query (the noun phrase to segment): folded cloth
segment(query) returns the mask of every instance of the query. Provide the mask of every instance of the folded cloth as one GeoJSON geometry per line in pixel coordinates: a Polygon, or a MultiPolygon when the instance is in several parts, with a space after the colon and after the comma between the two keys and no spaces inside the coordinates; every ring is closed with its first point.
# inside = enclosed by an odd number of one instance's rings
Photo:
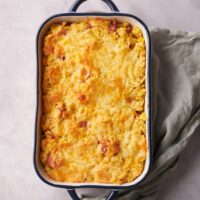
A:
{"type": "MultiPolygon", "coordinates": [[[[173,31],[165,29],[153,28],[150,30],[152,42],[152,60],[151,67],[153,71],[152,78],[154,87],[153,92],[154,99],[153,100],[154,129],[153,133],[154,151],[154,156],[151,170],[146,178],[138,186],[131,190],[120,190],[118,197],[119,200],[155,200],[158,187],[166,175],[168,176],[170,172],[176,166],[179,156],[188,143],[191,137],[196,131],[200,129],[200,33],[190,33],[179,31],[173,31]]],[[[99,200],[103,198],[94,198],[99,200]]],[[[84,198],[85,200],[90,198],[84,198]]]]}

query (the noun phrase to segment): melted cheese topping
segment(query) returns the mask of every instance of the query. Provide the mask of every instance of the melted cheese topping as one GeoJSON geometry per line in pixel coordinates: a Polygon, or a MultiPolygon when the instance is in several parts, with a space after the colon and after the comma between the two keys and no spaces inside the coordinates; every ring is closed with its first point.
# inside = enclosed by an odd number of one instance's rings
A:
{"type": "Polygon", "coordinates": [[[44,39],[43,54],[43,77],[42,82],[43,100],[42,135],[41,152],[40,157],[46,172],[53,179],[57,181],[68,182],[86,182],[123,184],[132,181],[142,173],[147,152],[145,132],[146,134],[146,116],[144,111],[145,93],[145,42],[141,30],[137,27],[132,27],[131,24],[119,22],[115,20],[109,20],[98,18],[77,22],[66,22],[51,25],[50,29],[47,33],[44,39]]]}

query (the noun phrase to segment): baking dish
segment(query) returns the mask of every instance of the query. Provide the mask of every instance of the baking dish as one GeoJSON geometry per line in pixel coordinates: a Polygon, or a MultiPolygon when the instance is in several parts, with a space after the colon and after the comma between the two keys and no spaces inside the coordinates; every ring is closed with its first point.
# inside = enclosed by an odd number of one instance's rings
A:
{"type": "Polygon", "coordinates": [[[41,179],[46,183],[53,186],[67,189],[70,195],[74,199],[79,199],[75,192],[75,188],[102,188],[111,189],[112,191],[107,199],[111,199],[115,197],[118,189],[132,188],[134,187],[143,180],[149,171],[152,158],[151,154],[152,150],[151,139],[151,86],[150,57],[150,37],[149,32],[145,24],[139,18],[132,15],[118,12],[119,10],[111,0],[103,0],[111,9],[114,12],[108,13],[100,13],[96,12],[90,13],[76,13],[77,8],[86,0],[77,0],[71,8],[69,13],[60,14],[52,16],[43,23],[39,30],[37,37],[37,108],[36,115],[35,134],[34,157],[34,165],[36,172],[41,179]],[[143,33],[145,39],[146,49],[146,89],[145,110],[147,117],[147,124],[146,122],[147,129],[146,133],[147,143],[147,158],[145,164],[144,170],[140,176],[130,183],[126,183],[121,185],[113,184],[105,184],[83,183],[69,183],[57,182],[50,179],[44,171],[39,159],[40,145],[40,136],[41,132],[40,123],[42,112],[42,94],[41,87],[42,65],[42,43],[44,35],[48,29],[51,24],[63,21],[80,21],[87,18],[93,18],[98,17],[111,19],[115,19],[121,21],[125,21],[130,23],[134,26],[135,25],[139,26],[143,33]]]}

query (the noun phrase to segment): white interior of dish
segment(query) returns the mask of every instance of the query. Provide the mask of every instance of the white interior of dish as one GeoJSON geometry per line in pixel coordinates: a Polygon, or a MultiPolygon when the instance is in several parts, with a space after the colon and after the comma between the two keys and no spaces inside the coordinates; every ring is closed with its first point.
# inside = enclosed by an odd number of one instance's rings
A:
{"type": "Polygon", "coordinates": [[[39,34],[38,48],[39,74],[38,95],[39,95],[38,114],[37,119],[38,117],[37,126],[37,131],[36,152],[36,165],[37,169],[42,177],[47,181],[53,184],[67,186],[91,186],[105,186],[103,187],[109,186],[113,187],[122,186],[132,186],[136,184],[142,180],[144,178],[148,171],[150,166],[150,153],[149,149],[150,147],[150,143],[148,135],[149,131],[149,110],[149,91],[149,84],[148,86],[149,80],[148,74],[149,58],[149,41],[148,34],[146,30],[142,24],[135,19],[131,17],[125,16],[117,16],[117,13],[116,16],[62,16],[56,17],[48,21],[42,28],[39,34]],[[147,90],[146,94],[145,107],[145,111],[147,115],[147,122],[146,126],[147,130],[146,134],[148,150],[147,153],[147,160],[146,158],[144,169],[141,175],[131,182],[122,184],[123,185],[113,184],[91,183],[76,183],[62,182],[58,182],[53,180],[47,175],[42,166],[39,159],[40,145],[40,138],[41,132],[40,125],[40,121],[42,113],[42,98],[41,85],[42,63],[42,43],[44,35],[48,29],[51,24],[63,21],[80,21],[87,18],[94,18],[97,17],[112,19],[116,19],[123,22],[128,22],[139,27],[142,30],[146,45],[146,86],[147,90]]]}

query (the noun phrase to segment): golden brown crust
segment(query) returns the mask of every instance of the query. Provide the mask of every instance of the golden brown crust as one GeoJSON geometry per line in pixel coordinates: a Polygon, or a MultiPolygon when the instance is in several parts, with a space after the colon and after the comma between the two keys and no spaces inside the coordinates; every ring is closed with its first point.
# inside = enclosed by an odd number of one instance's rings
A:
{"type": "Polygon", "coordinates": [[[131,182],[142,173],[147,151],[145,134],[146,130],[146,116],[144,111],[145,93],[145,44],[141,30],[137,27],[132,27],[131,24],[119,22],[115,20],[109,20],[98,18],[79,22],[65,22],[57,24],[53,24],[44,39],[43,54],[43,77],[42,81],[43,101],[43,106],[42,127],[43,135],[40,158],[48,175],[53,179],[57,181],[70,182],[81,182],[114,183],[119,184],[131,182]]]}

